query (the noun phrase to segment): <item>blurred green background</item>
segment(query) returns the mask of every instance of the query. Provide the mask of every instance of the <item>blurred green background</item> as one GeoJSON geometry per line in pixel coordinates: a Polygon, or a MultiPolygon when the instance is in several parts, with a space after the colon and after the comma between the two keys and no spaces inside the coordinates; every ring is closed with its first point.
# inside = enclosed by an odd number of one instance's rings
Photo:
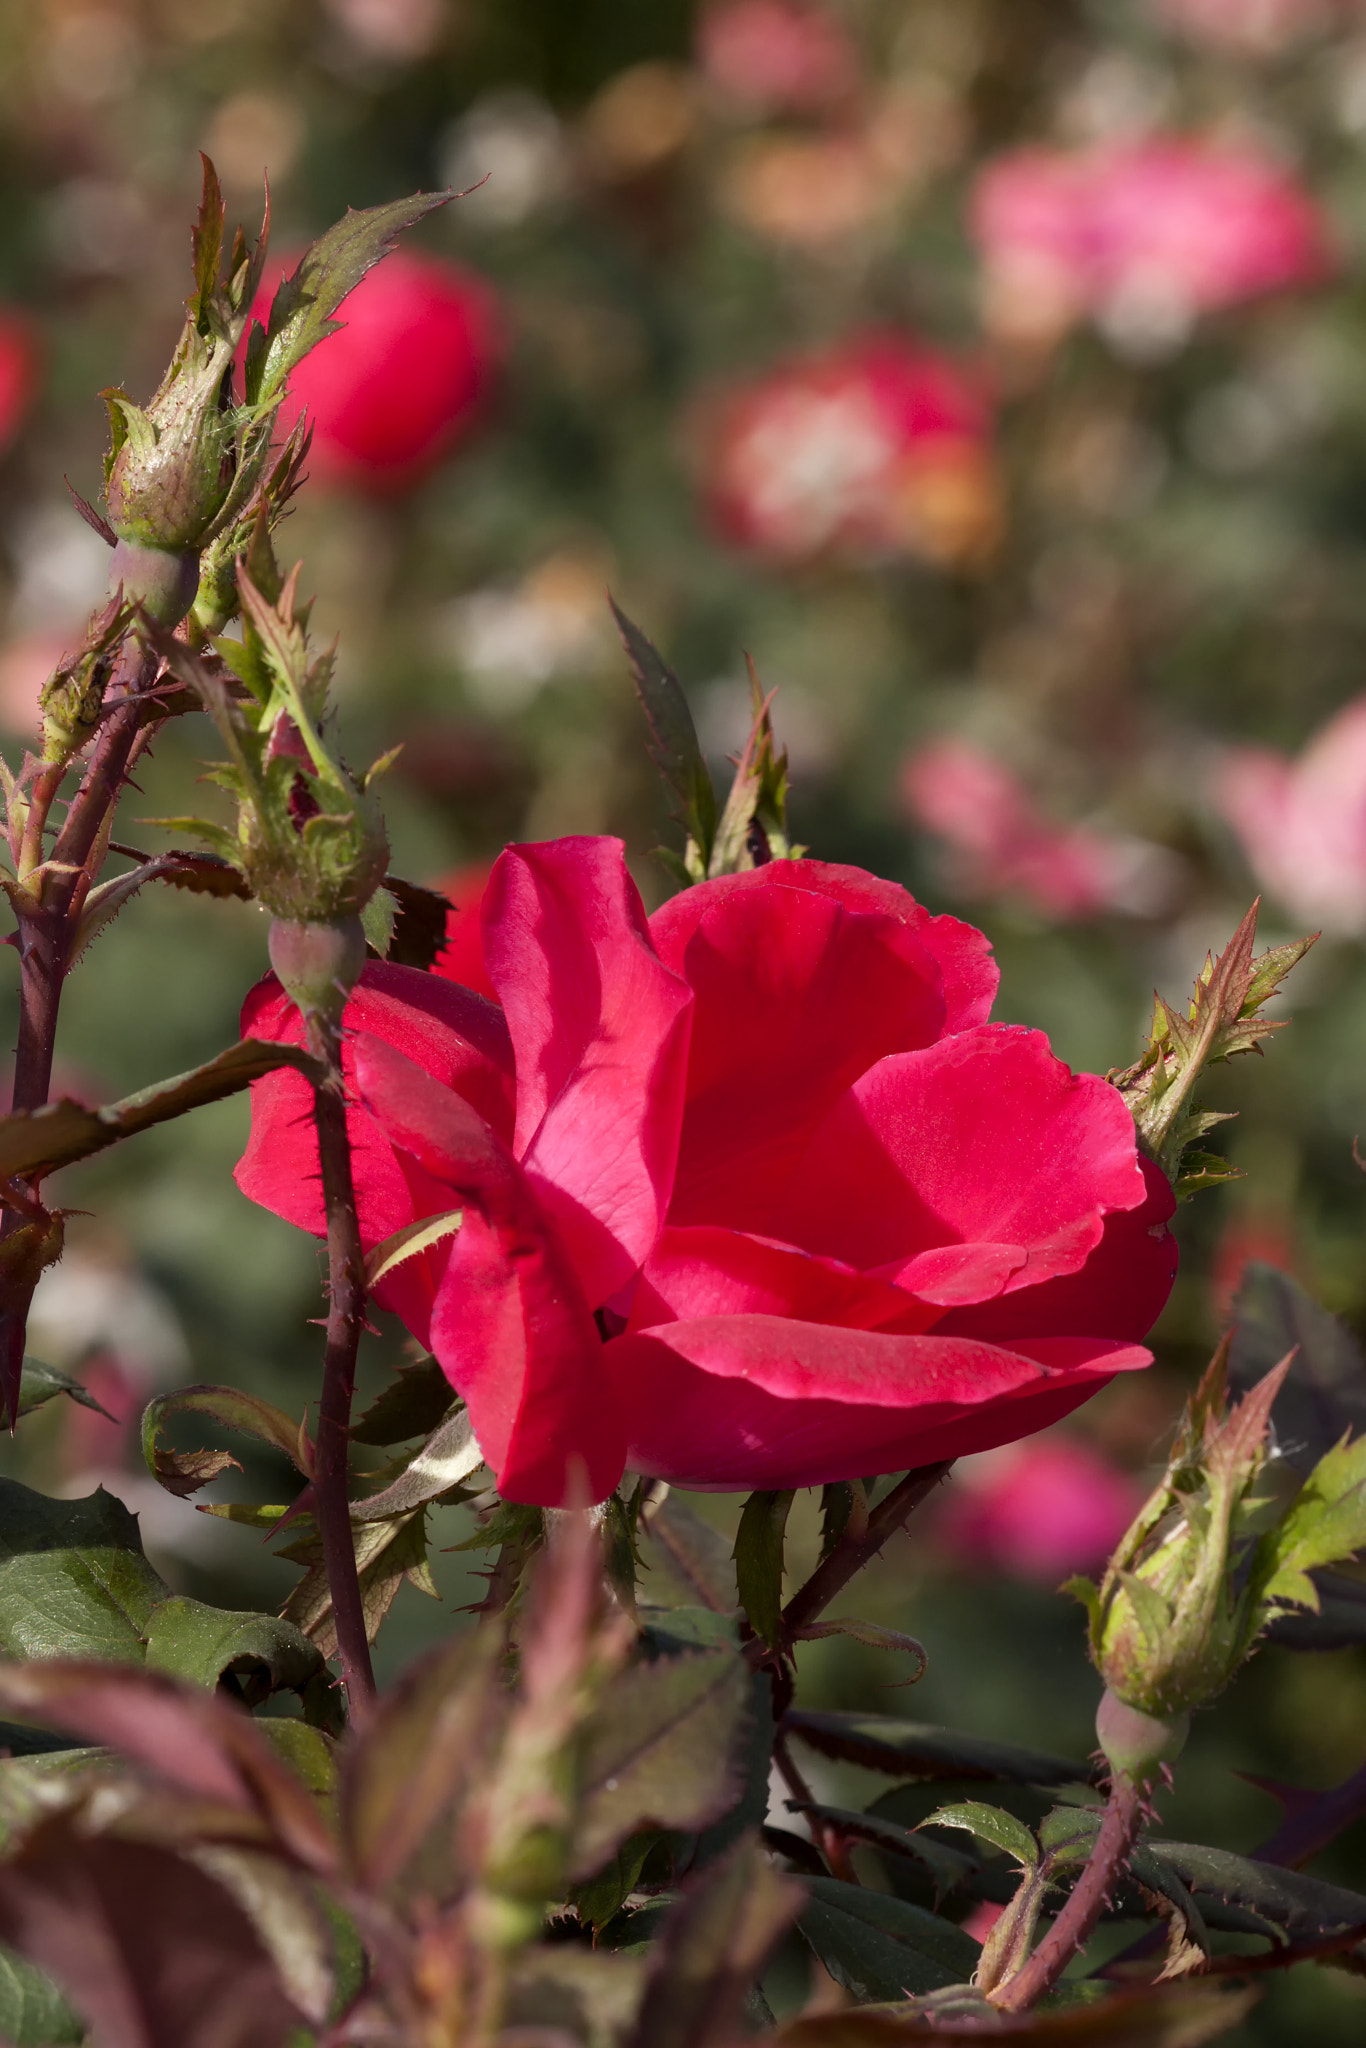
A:
{"type": "MultiPolygon", "coordinates": [[[[406,741],[387,802],[397,872],[432,881],[492,855],[508,838],[621,832],[649,901],[669,886],[648,851],[672,836],[602,597],[607,585],[678,667],[717,767],[743,734],[747,649],[792,749],[794,834],[820,857],[868,865],[987,928],[1004,969],[999,1015],[1043,1027],[1069,1062],[1102,1071],[1136,1056],[1155,984],[1178,997],[1258,886],[1218,796],[1229,751],[1254,743],[1294,754],[1359,693],[1366,632],[1366,20],[1354,5],[1285,0],[826,0],[826,83],[805,91],[748,74],[685,0],[0,0],[0,302],[21,319],[38,368],[0,460],[0,719],[17,765],[42,677],[104,586],[105,551],[72,510],[61,479],[98,497],[105,384],[149,396],[178,330],[201,148],[214,155],[232,210],[254,228],[269,167],[278,251],[291,253],[343,211],[436,185],[488,183],[422,225],[411,244],[486,281],[499,309],[483,404],[448,454],[416,478],[316,478],[284,530],[283,556],[302,555],[321,634],[339,633],[343,739],[357,760],[406,741]],[[1073,153],[1145,147],[1170,134],[1257,153],[1318,212],[1328,256],[1300,283],[1235,292],[1223,305],[1197,286],[1041,321],[993,276],[970,226],[982,168],[1030,143],[1073,153]],[[904,451],[911,517],[870,537],[828,521],[811,546],[748,547],[715,511],[739,431],[725,393],[767,387],[786,362],[845,359],[873,331],[949,359],[982,411],[979,432],[904,451]],[[1034,866],[928,829],[906,763],[945,740],[979,749],[1032,819],[1034,866]],[[1084,901],[1055,885],[1068,860],[1090,861],[1084,901]]],[[[1337,754],[1330,930],[1281,1003],[1293,1028],[1210,1091],[1239,1118],[1219,1136],[1246,1178],[1181,1212],[1182,1274],[1145,1379],[1100,1397],[1074,1434],[1135,1485],[1154,1466],[1181,1393],[1217,1338],[1248,1255],[1277,1262],[1354,1325],[1366,1318],[1366,1187],[1352,1149],[1366,1114],[1366,778],[1337,754]]],[[[316,1384],[317,1249],[241,1199],[231,1181],[247,1109],[231,1103],[65,1176],[71,1250],[41,1299],[32,1348],[85,1371],[119,1413],[176,1380],[235,1380],[299,1412],[316,1384]]],[[[843,1643],[804,1651],[801,1695],[1085,1751],[1095,1691],[1074,1611],[1042,1565],[1031,1579],[931,1517],[860,1590],[861,1609],[925,1639],[931,1671],[915,1693],[892,1692],[885,1661],[843,1643]]],[[[264,968],[264,927],[251,909],[148,890],[96,944],[68,986],[59,1052],[62,1085],[103,1100],[185,1067],[233,1038],[241,996],[264,968]]],[[[1197,1731],[1170,1810],[1170,1829],[1250,1850],[1275,1827],[1276,1804],[1240,1773],[1324,1785],[1358,1767],[1366,1744],[1366,1662],[1357,1650],[1310,1658],[1268,1650],[1197,1731]]],[[[49,1408],[3,1453],[7,1471],[83,1491],[103,1472],[143,1514],[149,1549],[182,1586],[230,1603],[278,1600],[290,1570],[139,1479],[126,1432],[49,1408]]],[[[1245,2039],[1356,2041],[1366,2013],[1356,1982],[1331,1971],[1275,1986],[1245,2039]]],[[[160,843],[144,819],[190,810],[210,730],[185,719],[162,738],[119,828],[130,844],[160,843]]],[[[405,1587],[379,1643],[390,1672],[479,1592],[463,1557],[438,1556],[439,1608],[405,1587]]],[[[1262,913],[1268,941],[1321,921],[1290,846],[1262,913]]],[[[1355,1830],[1320,1867],[1366,1885],[1366,1834],[1355,1830]]],[[[285,1472],[244,1455],[243,1498],[284,1498],[285,1472]]],[[[841,466],[784,482],[781,445],[773,485],[832,504],[841,466]]],[[[400,1346],[392,1329],[366,1345],[365,1384],[381,1385],[400,1346]]],[[[466,1533],[454,1510],[433,1527],[436,1548],[466,1533]]],[[[14,972],[0,973],[6,1033],[13,1029],[14,972]]]]}

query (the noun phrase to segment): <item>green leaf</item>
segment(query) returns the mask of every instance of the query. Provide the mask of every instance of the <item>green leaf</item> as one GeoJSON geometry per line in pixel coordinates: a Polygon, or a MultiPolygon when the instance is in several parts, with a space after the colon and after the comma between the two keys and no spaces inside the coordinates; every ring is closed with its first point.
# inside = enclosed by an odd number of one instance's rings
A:
{"type": "Polygon", "coordinates": [[[715,836],[707,871],[709,877],[750,870],[773,859],[800,858],[805,848],[791,846],[786,832],[787,755],[776,751],[770,713],[773,693],[764,696],[752,663],[748,661],[752,692],[752,723],[715,836]]]}
{"type": "Polygon", "coordinates": [[[322,1077],[319,1063],[301,1049],[248,1038],[195,1069],[94,1111],[65,1097],[33,1111],[0,1117],[0,1178],[46,1173],[83,1159],[128,1136],[244,1090],[256,1079],[282,1066],[291,1066],[313,1081],[322,1077]]]}
{"type": "Polygon", "coordinates": [[[464,1209],[453,1209],[434,1216],[420,1218],[394,1232],[371,1250],[365,1261],[366,1287],[371,1290],[396,1267],[450,1237],[460,1228],[464,1209]]]}
{"type": "Polygon", "coordinates": [[[142,1450],[149,1471],[168,1491],[180,1498],[189,1495],[229,1466],[241,1468],[228,1453],[208,1451],[182,1453],[163,1450],[159,1441],[164,1425],[174,1417],[187,1414],[207,1416],[231,1430],[254,1437],[285,1453],[302,1472],[299,1425],[282,1411],[261,1399],[228,1386],[198,1385],[154,1398],[145,1409],[142,1424],[142,1450]]]}
{"type": "Polygon", "coordinates": [[[832,1878],[806,1879],[811,1897],[798,1922],[802,1933],[832,1976],[859,2003],[921,1994],[970,1979],[980,1956],[979,1944],[950,1922],[907,1902],[832,1878]]]}
{"type": "Polygon", "coordinates": [[[352,1441],[363,1444],[386,1447],[430,1434],[446,1418],[457,1401],[450,1383],[434,1358],[426,1357],[415,1363],[400,1365],[396,1376],[351,1428],[352,1441]]]}
{"type": "Polygon", "coordinates": [[[888,1717],[822,1710],[793,1710],[784,1719],[783,1729],[824,1754],[861,1764],[868,1768],[909,1779],[978,1779],[1047,1787],[1093,1782],[1097,1776],[1097,1766],[939,1728],[888,1717]]]}
{"type": "Polygon", "coordinates": [[[735,1651],[721,1649],[684,1654],[634,1666],[615,1677],[584,1732],[580,1760],[580,1803],[574,1831],[571,1876],[579,1881],[598,1873],[619,1844],[645,1827],[694,1831],[720,1818],[739,1796],[737,1753],[746,1717],[749,1692],[747,1667],[735,1651]]]}
{"type": "Polygon", "coordinates": [[[746,1500],[739,1523],[733,1551],[740,1602],[756,1634],[772,1648],[778,1645],[781,1635],[782,1593],[785,1529],[795,1492],[787,1491],[756,1491],[746,1500]]]}
{"type": "MultiPolygon", "coordinates": [[[[1208,955],[1187,1010],[1173,1009],[1158,995],[1148,1046],[1134,1066],[1108,1076],[1129,1104],[1143,1147],[1182,1193],[1181,1159],[1190,1144],[1223,1116],[1200,1109],[1191,1093],[1204,1068],[1252,1050],[1282,1026],[1257,1014],[1313,943],[1312,937],[1273,949],[1255,960],[1252,954],[1259,904],[1254,904],[1217,960],[1208,955]]],[[[1191,1178],[1196,1185],[1209,1184],[1217,1177],[1205,1162],[1191,1178]]]]}
{"type": "Polygon", "coordinates": [[[815,1803],[787,1801],[789,1809],[803,1813],[816,1822],[831,1826],[847,1836],[921,1865],[940,1895],[956,1889],[982,1867],[981,1857],[972,1851],[960,1850],[879,1814],[875,1807],[867,1812],[815,1803]]]}
{"type": "MultiPolygon", "coordinates": [[[[721,1615],[733,1615],[738,1605],[732,1556],[722,1536],[674,1494],[668,1494],[661,1503],[650,1505],[640,1527],[662,1555],[666,1576],[677,1583],[684,1605],[699,1604],[721,1615]]],[[[651,1592],[658,1590],[652,1581],[651,1592]]]]}
{"type": "Polygon", "coordinates": [[[301,1692],[324,1669],[320,1651],[289,1621],[270,1615],[219,1609],[183,1596],[172,1596],[153,1609],[146,1626],[146,1667],[213,1689],[230,1673],[249,1706],[283,1689],[301,1692]]]}
{"type": "Polygon", "coordinates": [[[137,1520],[120,1501],[100,1487],[89,1497],[67,1501],[53,1500],[14,1481],[0,1479],[0,1650],[15,1658],[86,1657],[140,1664],[150,1615],[170,1592],[142,1554],[137,1520]]]}
{"type": "Polygon", "coordinates": [[[20,1416],[33,1411],[58,1395],[64,1394],[76,1403],[102,1415],[112,1422],[116,1419],[77,1381],[53,1367],[32,1357],[24,1356],[17,1411],[20,1416]]]}
{"type": "Polygon", "coordinates": [[[618,1847],[613,1857],[596,1877],[569,1889],[568,1901],[583,1924],[591,1927],[596,1935],[614,1918],[636,1886],[647,1858],[661,1840],[658,1832],[648,1831],[631,1837],[618,1847]]]}
{"type": "Polygon", "coordinates": [[[453,905],[441,892],[388,875],[383,886],[396,904],[397,913],[387,955],[390,962],[429,971],[446,946],[447,922],[453,905]]]}
{"type": "Polygon", "coordinates": [[[481,1469],[484,1460],[466,1409],[457,1406],[438,1427],[409,1465],[383,1491],[351,1504],[352,1522],[372,1522],[404,1513],[446,1494],[481,1469]]]}
{"type": "MultiPolygon", "coordinates": [[[[1026,2042],[1035,2048],[1173,2048],[1198,2048],[1238,2025],[1259,1999],[1257,1988],[1213,1981],[1204,1983],[1162,1984],[1119,1993],[1073,2009],[1044,2009],[1021,2015],[981,2014],[977,2027],[965,2000],[959,2033],[1026,2042]]],[[[871,2008],[826,2014],[793,2022],[772,2037],[772,2048],[895,2048],[909,2040],[941,2045],[955,2035],[947,2008],[927,1999],[922,2007],[871,2008]]]]}
{"type": "Polygon", "coordinates": [[[697,856],[698,873],[689,875],[695,881],[708,873],[717,816],[715,793],[686,698],[677,677],[642,631],[627,617],[609,594],[609,603],[626,649],[637,693],[646,718],[649,755],[680,807],[679,815],[697,856]]]}
{"type": "Polygon", "coordinates": [[[801,1906],[800,1887],[774,1873],[753,1835],[748,1835],[704,1871],[667,1915],[653,1951],[651,1972],[628,2048],[717,2048],[741,2038],[738,2024],[748,1994],[772,1947],[801,1906]]]}
{"type": "MultiPolygon", "coordinates": [[[[387,1519],[353,1524],[353,1534],[367,1635],[373,1641],[405,1577],[421,1591],[435,1594],[427,1563],[425,1511],[421,1507],[387,1519]]],[[[326,1659],[336,1654],[337,1640],[331,1593],[316,1527],[311,1518],[300,1518],[298,1538],[276,1554],[306,1566],[305,1574],[288,1597],[281,1612],[317,1645],[326,1659]]]]}
{"type": "Polygon", "coordinates": [[[973,1801],[966,1801],[940,1807],[928,1816],[922,1825],[963,1829],[999,1849],[1026,1869],[1034,1868],[1039,1860],[1039,1845],[1030,1829],[1015,1816],[1000,1808],[973,1801]]]}
{"type": "Polygon", "coordinates": [[[1263,1640],[1294,1650],[1315,1652],[1343,1648],[1366,1642],[1366,1583],[1344,1574],[1322,1571],[1311,1580],[1318,1602],[1316,1610],[1292,1609],[1272,1621],[1264,1633],[1263,1640]]]}
{"type": "MultiPolygon", "coordinates": [[[[437,1839],[447,1865],[454,1851],[451,1811],[472,1781],[484,1770],[508,1707],[498,1681],[504,1644],[500,1629],[471,1630],[417,1662],[384,1694],[363,1737],[343,1753],[340,1806],[342,1834],[358,1881],[381,1893],[403,1878],[426,1844],[437,1839]]],[[[449,1879],[449,1870],[426,1872],[438,1891],[449,1879]]]]}
{"type": "Polygon", "coordinates": [[[1315,1610],[1320,1596],[1307,1574],[1313,1569],[1346,1561],[1366,1544],[1366,1439],[1340,1444],[1320,1458],[1282,1521],[1262,1537],[1254,1557],[1252,1589],[1264,1612],[1274,1611],[1284,1601],[1315,1610]]]}
{"type": "Polygon", "coordinates": [[[333,317],[346,297],[374,265],[392,251],[399,233],[451,199],[451,191],[416,195],[364,211],[351,211],[309,247],[293,273],[277,289],[267,324],[263,354],[248,363],[246,397],[250,406],[263,406],[281,393],[291,372],[313,348],[340,325],[333,317]]]}
{"type": "Polygon", "coordinates": [[[904,1632],[853,1618],[846,1617],[828,1619],[807,1624],[795,1631],[794,1640],[802,1642],[844,1636],[871,1648],[902,1652],[916,1660],[916,1670],[901,1684],[913,1684],[923,1677],[928,1665],[928,1656],[922,1644],[915,1638],[904,1632]]]}
{"type": "Polygon", "coordinates": [[[227,1889],[194,1862],[159,1845],[83,1831],[73,1817],[55,1814],[29,1833],[18,1853],[0,1863],[0,1936],[55,1976],[89,2020],[96,2040],[115,2048],[285,2048],[301,2015],[286,1996],[271,1959],[246,1914],[227,1889]]]}
{"type": "Polygon", "coordinates": [[[381,886],[370,898],[360,913],[366,944],[382,959],[387,958],[396,920],[396,908],[393,897],[381,886]]]}
{"type": "Polygon", "coordinates": [[[86,2027],[72,2009],[55,1983],[35,1966],[10,1950],[0,1947],[0,2035],[10,2048],[62,2048],[85,2041],[86,2027]]]}
{"type": "Polygon", "coordinates": [[[558,1943],[524,1949],[512,1964],[504,2020],[510,2036],[528,2043],[582,2043],[584,2048],[619,2048],[627,2039],[640,2001],[644,1962],[640,1957],[558,1943]]]}
{"type": "Polygon", "coordinates": [[[1204,1895],[1250,1910],[1282,1930],[1291,1941],[1338,1933],[1366,1923],[1366,1896],[1291,1870],[1202,1845],[1148,1839],[1146,1852],[1175,1875],[1201,1900],[1204,1895]]]}

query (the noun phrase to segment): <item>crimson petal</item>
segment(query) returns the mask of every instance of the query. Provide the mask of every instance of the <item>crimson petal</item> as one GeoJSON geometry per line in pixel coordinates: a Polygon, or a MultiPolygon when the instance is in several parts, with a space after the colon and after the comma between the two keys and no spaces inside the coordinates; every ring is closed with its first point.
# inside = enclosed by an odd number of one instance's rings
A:
{"type": "Polygon", "coordinates": [[[637,890],[627,870],[621,840],[581,837],[509,848],[495,866],[482,906],[484,959],[507,1018],[516,1060],[517,1110],[514,1150],[568,1246],[591,1304],[603,1305],[633,1277],[657,1235],[672,1185],[682,1107],[692,1000],[689,989],[657,958],[637,890]]]}
{"type": "Polygon", "coordinates": [[[1090,1398],[1114,1373],[1146,1366],[1152,1355],[1139,1345],[1084,1338],[1043,1339],[1010,1349],[969,1338],[844,1329],[764,1315],[702,1317],[621,1336],[608,1345],[616,1377],[631,1387],[627,1461],[631,1468],[695,1490],[735,1491],[816,1485],[892,1471],[984,1450],[1036,1432],[1090,1398]]]}
{"type": "Polygon", "coordinates": [[[357,1084],[366,1107],[383,1126],[392,1145],[469,1206],[453,1240],[431,1315],[431,1347],[447,1376],[466,1401],[476,1435],[505,1498],[549,1506],[566,1504],[586,1483],[594,1500],[603,1499],[619,1481],[624,1467],[624,1434],[608,1360],[569,1254],[524,1170],[504,1144],[461,1098],[442,1087],[383,1041],[364,1034],[355,1046],[357,1084]]]}

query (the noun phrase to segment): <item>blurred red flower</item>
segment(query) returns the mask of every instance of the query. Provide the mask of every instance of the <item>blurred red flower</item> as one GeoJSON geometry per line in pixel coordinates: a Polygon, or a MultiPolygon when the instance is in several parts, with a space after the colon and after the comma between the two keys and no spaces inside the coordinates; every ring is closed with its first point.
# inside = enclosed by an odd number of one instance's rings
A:
{"type": "Polygon", "coordinates": [[[1366,698],[1359,698],[1339,712],[1312,740],[1295,762],[1267,748],[1247,746],[1230,749],[1214,774],[1212,799],[1236,832],[1256,878],[1297,921],[1347,937],[1366,933],[1366,698]]]}
{"type": "Polygon", "coordinates": [[[955,881],[967,894],[1012,894],[1049,919],[1064,922],[1115,912],[1153,915],[1170,897],[1174,863],[1166,850],[1136,838],[1083,825],[1058,825],[1041,816],[1020,779],[991,755],[965,739],[943,739],[920,748],[903,763],[900,788],[911,814],[920,825],[946,842],[955,857],[955,881]]]}
{"type": "Polygon", "coordinates": [[[722,0],[703,12],[697,38],[697,58],[706,79],[728,99],[761,112],[815,112],[845,97],[858,83],[859,65],[856,51],[841,21],[822,7],[800,4],[800,0],[722,0]]]}
{"type": "Polygon", "coordinates": [[[972,229],[985,263],[985,308],[989,324],[1007,336],[1049,339],[1083,316],[1094,315],[1119,339],[1146,346],[1182,340],[1198,316],[1281,289],[1319,282],[1332,267],[1326,223],[1315,201],[1282,162],[1255,146],[1166,137],[1073,153],[1030,147],[997,159],[980,174],[972,203],[972,229]]]}
{"type": "Polygon", "coordinates": [[[1055,1433],[997,1450],[957,1468],[952,1485],[934,1505],[934,1535],[958,1563],[1053,1585],[1072,1572],[1091,1572],[1104,1563],[1140,1507],[1146,1488],[1078,1437],[1055,1433]]]}
{"type": "Polygon", "coordinates": [[[730,541],[780,561],[799,562],[829,552],[910,553],[938,561],[968,562],[990,551],[1000,533],[1001,494],[989,446],[989,415],[981,393],[965,369],[903,336],[876,334],[851,340],[821,357],[781,366],[766,377],[721,395],[704,427],[705,492],[716,527],[730,541]]]}
{"type": "MultiPolygon", "coordinates": [[[[435,976],[379,963],[368,968],[345,1014],[357,1187],[367,1247],[418,1217],[464,1208],[460,1230],[383,1281],[377,1294],[443,1362],[506,1496],[554,1504],[571,1492],[577,1463],[599,1499],[630,1467],[697,1488],[789,1487],[888,1471],[1013,1440],[1066,1415],[1112,1375],[1150,1362],[1139,1341],[1162,1307],[1174,1273],[1170,1187],[1138,1154],[1131,1119],[1116,1090],[1055,1060],[1042,1034],[987,1023],[997,977],[984,936],[858,869],[786,861],[688,889],[646,921],[617,840],[573,839],[507,850],[483,900],[483,958],[501,1009],[435,976]]],[[[251,1139],[237,1178],[249,1197],[318,1233],[324,1224],[306,1085],[287,1071],[256,1084],[251,1139]]],[[[269,978],[247,998],[246,1034],[298,1043],[301,1020],[269,978]]]]}
{"type": "MultiPolygon", "coordinates": [[[[472,272],[431,255],[400,249],[372,269],[341,305],[342,328],[318,345],[293,374],[279,421],[283,434],[305,408],[314,431],[309,470],[314,476],[381,494],[403,490],[433,466],[473,426],[488,395],[500,354],[499,321],[493,288],[472,272]]],[[[280,265],[253,309],[264,323],[276,283],[291,265],[280,265]]]]}
{"type": "Polygon", "coordinates": [[[39,377],[39,354],[32,328],[22,315],[0,308],[0,451],[8,446],[16,436],[37,386],[39,377]]]}

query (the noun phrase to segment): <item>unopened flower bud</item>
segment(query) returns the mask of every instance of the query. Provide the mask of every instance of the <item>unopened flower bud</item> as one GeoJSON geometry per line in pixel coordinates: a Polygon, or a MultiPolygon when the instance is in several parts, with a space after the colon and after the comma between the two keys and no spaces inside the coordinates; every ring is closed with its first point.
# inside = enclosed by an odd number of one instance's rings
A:
{"type": "Polygon", "coordinates": [[[340,1019],[348,997],[363,969],[366,956],[366,943],[360,917],[355,915],[326,923],[294,923],[277,918],[272,922],[269,939],[269,960],[278,979],[305,1018],[317,1015],[334,1022],[340,1019]]]}
{"type": "Polygon", "coordinates": [[[224,340],[208,342],[189,326],[161,387],[146,409],[138,407],[120,391],[105,392],[114,438],[105,481],[109,520],[117,536],[146,548],[196,552],[225,502],[233,479],[232,415],[222,402],[231,368],[231,346],[224,340]]]}
{"type": "MultiPolygon", "coordinates": [[[[1232,1410],[1227,1405],[1222,1351],[1184,1415],[1164,1478],[1117,1546],[1098,1589],[1083,1579],[1071,1583],[1089,1609],[1091,1655],[1108,1688],[1103,1714],[1118,1749],[1141,1765],[1161,1760],[1188,1713],[1221,1691],[1250,1651],[1260,1626],[1257,1604],[1241,1566],[1255,1541],[1286,1506],[1280,1466],[1269,1425],[1270,1408],[1289,1362],[1275,1369],[1232,1410]]],[[[1116,1768],[1131,1768],[1119,1762],[1102,1731],[1102,1743],[1116,1768]]]]}

